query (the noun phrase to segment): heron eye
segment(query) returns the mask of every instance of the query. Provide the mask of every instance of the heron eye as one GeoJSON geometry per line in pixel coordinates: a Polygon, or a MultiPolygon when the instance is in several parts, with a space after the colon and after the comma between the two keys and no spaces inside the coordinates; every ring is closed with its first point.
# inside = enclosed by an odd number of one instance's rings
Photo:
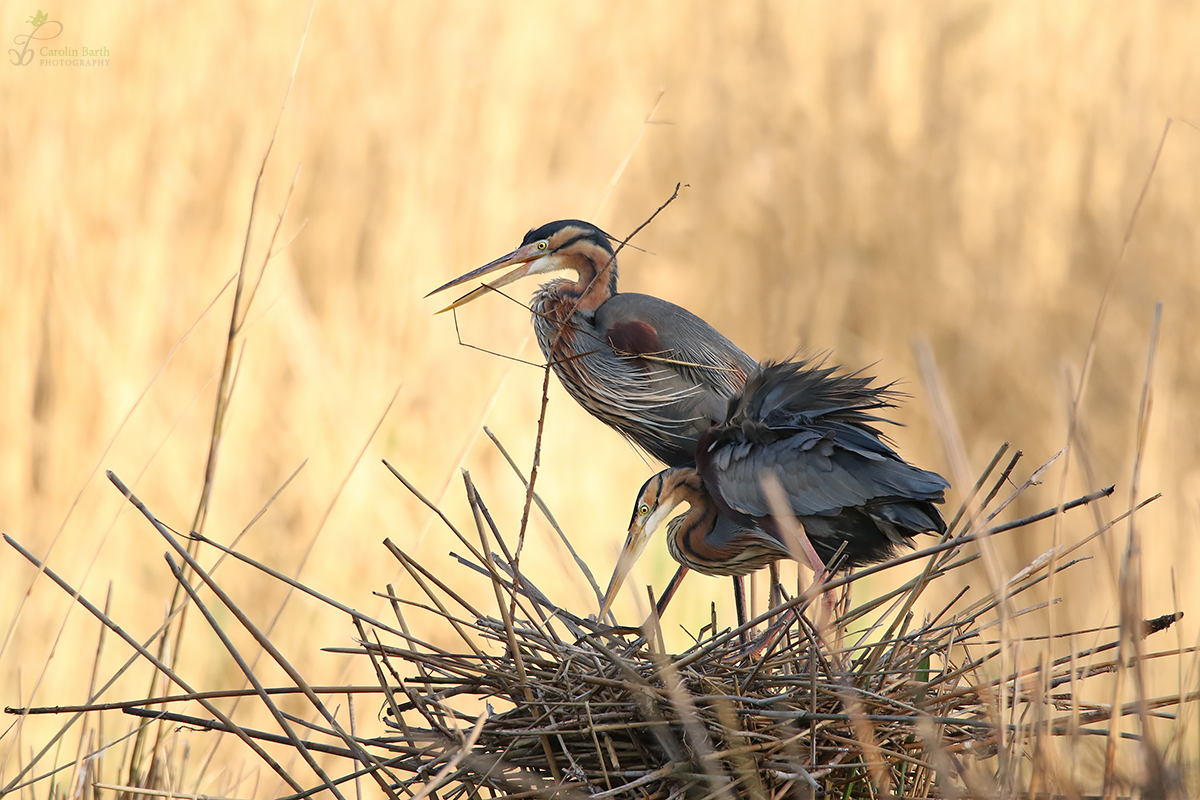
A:
{"type": "Polygon", "coordinates": [[[647,516],[650,510],[648,505],[644,503],[640,505],[638,510],[639,516],[647,516]]]}
{"type": "Polygon", "coordinates": [[[537,243],[537,248],[539,251],[543,251],[547,249],[548,245],[547,241],[543,240],[537,243]]]}

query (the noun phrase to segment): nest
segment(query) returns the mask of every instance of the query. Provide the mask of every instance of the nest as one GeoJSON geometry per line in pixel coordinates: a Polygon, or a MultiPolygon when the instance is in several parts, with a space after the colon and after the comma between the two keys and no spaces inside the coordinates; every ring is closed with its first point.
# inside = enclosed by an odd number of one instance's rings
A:
{"type": "MultiPolygon", "coordinates": [[[[733,630],[707,625],[689,649],[676,655],[665,654],[656,616],[637,628],[615,628],[557,607],[520,568],[468,477],[467,491],[478,530],[472,539],[448,524],[466,549],[458,563],[489,578],[496,592],[498,617],[473,607],[389,541],[386,545],[427,595],[428,604],[462,640],[463,652],[447,652],[393,630],[400,642],[364,638],[357,652],[370,659],[390,694],[385,719],[393,734],[375,743],[395,771],[396,787],[424,794],[439,786],[444,798],[750,796],[996,796],[1004,784],[971,764],[998,755],[1016,756],[1034,736],[1089,732],[1079,725],[1107,720],[1111,709],[1091,706],[1085,714],[1049,716],[1054,703],[1071,713],[1070,696],[1040,694],[1112,670],[1113,663],[1080,668],[1074,656],[1053,663],[1038,681],[1007,663],[993,622],[1016,613],[1018,598],[1053,572],[1076,566],[1075,547],[1049,552],[996,592],[961,607],[962,592],[940,612],[914,625],[913,606],[925,588],[980,557],[969,542],[1020,528],[1056,514],[1056,508],[999,526],[991,522],[1049,466],[997,503],[1019,455],[984,489],[1004,452],[1002,448],[940,544],[827,583],[830,592],[901,562],[920,561],[921,574],[894,591],[849,609],[841,603],[837,620],[818,631],[810,622],[816,592],[790,597],[776,584],[773,608],[733,630]]],[[[1064,512],[1111,494],[1110,487],[1063,504],[1064,512]]],[[[600,589],[586,565],[576,557],[582,575],[600,596],[600,589]]],[[[404,629],[400,598],[392,598],[398,621],[404,629]]]]}

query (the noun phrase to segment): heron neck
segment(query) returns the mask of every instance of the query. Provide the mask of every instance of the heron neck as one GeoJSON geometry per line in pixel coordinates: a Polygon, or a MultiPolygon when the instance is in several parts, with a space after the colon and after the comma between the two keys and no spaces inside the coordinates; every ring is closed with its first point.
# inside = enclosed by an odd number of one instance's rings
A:
{"type": "Polygon", "coordinates": [[[699,493],[697,498],[691,501],[688,512],[683,517],[681,525],[683,532],[694,530],[709,532],[716,527],[718,516],[718,508],[705,493],[699,493]]]}
{"type": "Polygon", "coordinates": [[[587,316],[593,315],[600,306],[617,293],[617,264],[615,258],[602,248],[592,245],[581,252],[573,253],[567,268],[576,272],[577,278],[575,282],[564,284],[559,290],[564,299],[570,299],[570,307],[587,316]]]}
{"type": "Polygon", "coordinates": [[[672,496],[673,501],[688,503],[689,507],[687,512],[672,519],[668,525],[668,547],[676,559],[687,566],[699,569],[707,574],[709,565],[705,556],[707,545],[717,527],[719,519],[719,510],[705,489],[697,472],[692,468],[678,468],[679,475],[672,496]]]}
{"type": "Polygon", "coordinates": [[[716,511],[715,506],[704,487],[700,475],[694,467],[677,467],[665,471],[662,495],[669,498],[673,506],[688,502],[690,509],[684,517],[690,521],[694,516],[697,521],[702,517],[716,511]]]}

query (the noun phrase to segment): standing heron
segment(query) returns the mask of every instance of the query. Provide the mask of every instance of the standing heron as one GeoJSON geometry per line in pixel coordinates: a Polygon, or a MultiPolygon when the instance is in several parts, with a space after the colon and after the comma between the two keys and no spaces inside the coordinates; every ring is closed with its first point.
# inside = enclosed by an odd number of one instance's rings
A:
{"type": "Polygon", "coordinates": [[[943,502],[948,483],[938,474],[910,465],[898,455],[875,424],[885,421],[876,412],[893,407],[897,395],[887,386],[872,386],[873,378],[803,361],[768,363],[748,381],[742,394],[730,402],[726,419],[700,436],[694,467],[673,467],[650,478],[639,492],[626,541],[602,605],[602,618],[653,532],[684,502],[689,511],[668,521],[668,550],[679,564],[705,574],[741,576],[792,554],[762,484],[764,476],[774,476],[810,544],[805,555],[818,575],[840,551],[843,560],[831,566],[857,566],[886,559],[918,533],[943,533],[947,527],[935,504],[943,502]]]}
{"type": "Polygon", "coordinates": [[[675,304],[644,294],[618,293],[616,255],[609,236],[593,224],[577,220],[559,220],[527,232],[519,248],[434,290],[430,295],[512,265],[517,268],[459,298],[444,310],[456,308],[525,276],[562,271],[575,271],[577,280],[558,278],[541,285],[530,305],[536,334],[542,352],[569,394],[588,412],[670,467],[694,464],[697,438],[724,417],[729,398],[741,391],[747,376],[757,369],[757,363],[702,319],[675,304]]]}

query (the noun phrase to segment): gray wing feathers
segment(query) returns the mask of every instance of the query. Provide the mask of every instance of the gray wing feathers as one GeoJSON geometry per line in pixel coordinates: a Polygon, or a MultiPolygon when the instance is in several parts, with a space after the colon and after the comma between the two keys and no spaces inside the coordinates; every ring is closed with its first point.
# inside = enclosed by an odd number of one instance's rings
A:
{"type": "Polygon", "coordinates": [[[881,421],[873,411],[890,406],[894,395],[885,387],[871,387],[872,379],[855,373],[838,375],[834,369],[798,362],[766,365],[747,382],[745,394],[733,402],[727,422],[713,433],[708,446],[709,471],[715,480],[707,482],[730,508],[756,518],[772,514],[760,481],[764,473],[774,473],[788,496],[795,516],[837,515],[845,507],[880,506],[902,526],[919,528],[932,522],[919,507],[911,503],[887,505],[887,500],[940,502],[948,485],[941,476],[905,463],[872,424],[881,421]]]}
{"type": "Polygon", "coordinates": [[[767,472],[775,474],[790,499],[793,513],[800,517],[835,513],[846,507],[861,506],[887,498],[931,500],[941,498],[947,483],[934,473],[914,467],[894,457],[882,456],[876,452],[844,448],[829,437],[808,433],[770,445],[753,447],[748,443],[724,447],[713,459],[719,491],[728,506],[751,516],[762,517],[772,513],[761,485],[761,476],[767,472]]]}

